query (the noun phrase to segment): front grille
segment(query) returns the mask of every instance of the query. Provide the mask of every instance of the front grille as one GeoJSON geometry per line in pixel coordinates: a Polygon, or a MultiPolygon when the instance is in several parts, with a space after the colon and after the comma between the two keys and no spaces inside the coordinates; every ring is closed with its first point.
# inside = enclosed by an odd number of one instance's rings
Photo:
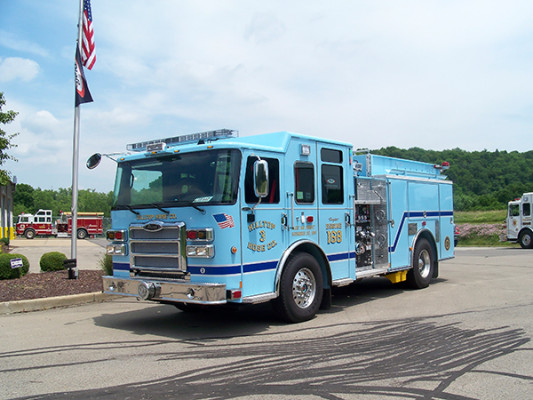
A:
{"type": "Polygon", "coordinates": [[[155,273],[165,276],[182,276],[187,274],[186,241],[186,227],[184,222],[176,222],[174,223],[158,223],[132,224],[129,229],[130,264],[131,262],[130,274],[133,276],[149,276],[155,273]]]}

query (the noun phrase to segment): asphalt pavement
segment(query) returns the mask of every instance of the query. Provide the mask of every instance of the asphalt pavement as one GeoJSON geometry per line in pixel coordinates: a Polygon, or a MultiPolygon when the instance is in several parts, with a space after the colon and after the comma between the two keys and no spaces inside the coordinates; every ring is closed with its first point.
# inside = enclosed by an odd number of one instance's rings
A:
{"type": "Polygon", "coordinates": [[[171,306],[125,298],[77,307],[63,307],[42,312],[20,313],[0,316],[2,339],[0,373],[2,380],[0,399],[109,399],[230,399],[234,400],[331,399],[397,400],[404,399],[475,400],[531,399],[533,391],[533,299],[531,270],[533,251],[513,248],[458,248],[455,259],[441,262],[439,279],[434,279],[427,289],[411,290],[402,285],[394,285],[384,278],[369,278],[334,291],[331,309],[320,311],[314,319],[298,324],[280,323],[268,303],[239,308],[218,308],[185,313],[171,306]]]}

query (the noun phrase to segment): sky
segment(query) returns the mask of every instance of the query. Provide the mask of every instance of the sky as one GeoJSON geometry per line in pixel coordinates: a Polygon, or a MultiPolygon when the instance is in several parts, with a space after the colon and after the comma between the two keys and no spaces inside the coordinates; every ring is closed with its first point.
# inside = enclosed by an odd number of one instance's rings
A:
{"type": "MultiPolygon", "coordinates": [[[[79,189],[112,191],[116,164],[107,158],[94,170],[86,170],[85,161],[91,154],[121,152],[130,143],[220,128],[236,129],[243,136],[286,130],[353,143],[355,148],[378,148],[392,146],[403,148],[527,151],[533,149],[533,3],[529,0],[381,0],[268,0],[91,0],[97,59],[94,68],[84,71],[94,102],[80,105],[79,189]]],[[[12,141],[18,146],[7,151],[19,161],[8,161],[3,165],[19,182],[43,189],[69,188],[72,184],[74,113],[74,62],[79,4],[76,0],[0,0],[0,89],[7,103],[1,111],[13,110],[19,113],[14,123],[0,127],[8,133],[20,133],[12,141]]]]}

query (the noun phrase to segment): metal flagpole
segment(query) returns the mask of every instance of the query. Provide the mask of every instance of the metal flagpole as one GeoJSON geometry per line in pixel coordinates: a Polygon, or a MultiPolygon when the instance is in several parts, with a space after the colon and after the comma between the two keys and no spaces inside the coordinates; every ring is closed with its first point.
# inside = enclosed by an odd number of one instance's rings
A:
{"type": "MultiPolygon", "coordinates": [[[[80,120],[80,105],[75,106],[74,123],[73,150],[72,184],[72,206],[71,210],[72,214],[71,245],[71,262],[70,266],[74,267],[74,276],[71,276],[70,272],[73,268],[69,268],[69,278],[77,279],[78,275],[77,264],[76,260],[77,256],[77,220],[78,198],[78,177],[79,155],[79,142],[80,120]]],[[[81,46],[82,36],[82,26],[83,0],[80,0],[79,5],[78,35],[77,40],[77,46],[81,46]]]]}

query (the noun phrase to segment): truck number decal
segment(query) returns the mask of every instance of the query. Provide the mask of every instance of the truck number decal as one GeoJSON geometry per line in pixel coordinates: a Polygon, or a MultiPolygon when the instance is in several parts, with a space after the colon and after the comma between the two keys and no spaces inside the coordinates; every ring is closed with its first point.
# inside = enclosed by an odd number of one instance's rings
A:
{"type": "Polygon", "coordinates": [[[327,240],[327,244],[332,244],[341,243],[342,241],[342,234],[341,227],[342,229],[342,224],[338,223],[333,223],[329,224],[329,222],[326,226],[327,240]]]}
{"type": "Polygon", "coordinates": [[[327,243],[330,244],[341,243],[342,241],[342,231],[340,230],[334,231],[336,230],[327,230],[327,243]]]}

